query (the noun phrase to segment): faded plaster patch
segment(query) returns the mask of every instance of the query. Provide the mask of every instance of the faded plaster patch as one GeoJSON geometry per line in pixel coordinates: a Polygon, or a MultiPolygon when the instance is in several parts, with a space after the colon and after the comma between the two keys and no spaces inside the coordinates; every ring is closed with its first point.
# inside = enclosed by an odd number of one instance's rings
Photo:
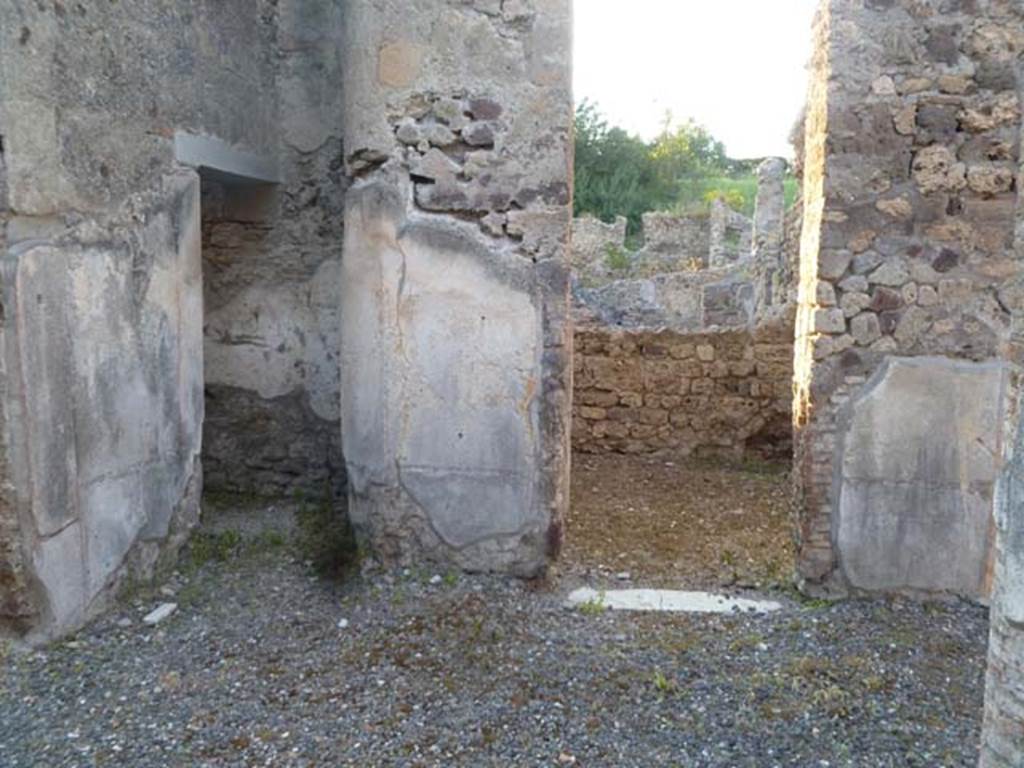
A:
{"type": "Polygon", "coordinates": [[[904,589],[981,596],[989,558],[992,497],[999,466],[999,442],[1007,373],[1004,365],[952,361],[936,358],[892,358],[851,403],[840,468],[839,508],[835,534],[842,569],[853,587],[865,589],[904,589]]]}

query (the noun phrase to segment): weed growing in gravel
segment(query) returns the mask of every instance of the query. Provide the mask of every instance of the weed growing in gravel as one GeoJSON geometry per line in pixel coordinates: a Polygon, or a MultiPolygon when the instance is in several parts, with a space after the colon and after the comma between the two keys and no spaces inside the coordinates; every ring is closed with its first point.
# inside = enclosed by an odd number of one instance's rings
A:
{"type": "Polygon", "coordinates": [[[825,598],[817,598],[809,596],[800,591],[796,586],[791,584],[785,591],[792,600],[800,605],[803,610],[810,611],[824,610],[832,606],[836,602],[825,598]]]}
{"type": "Polygon", "coordinates": [[[252,489],[246,490],[216,490],[208,489],[203,492],[202,503],[204,514],[226,510],[258,506],[263,501],[269,500],[267,496],[262,496],[252,489]]]}
{"type": "Polygon", "coordinates": [[[580,604],[578,609],[583,615],[592,616],[601,615],[607,608],[605,603],[606,597],[606,593],[602,590],[593,598],[580,604]]]}
{"type": "Polygon", "coordinates": [[[187,581],[183,587],[176,593],[175,600],[181,609],[189,607],[197,603],[203,599],[204,595],[204,585],[201,579],[194,578],[187,581]]]}
{"type": "Polygon", "coordinates": [[[258,552],[274,551],[283,547],[287,542],[285,535],[281,531],[275,530],[264,530],[257,535],[249,545],[252,550],[258,552]]]}
{"type": "Polygon", "coordinates": [[[189,539],[186,565],[186,569],[193,571],[212,561],[223,562],[229,559],[236,551],[242,540],[241,534],[237,531],[229,529],[218,533],[197,532],[189,539]]]}
{"type": "Polygon", "coordinates": [[[660,669],[655,669],[653,677],[653,685],[658,692],[664,694],[669,693],[675,689],[675,683],[667,678],[661,671],[660,669]]]}
{"type": "Polygon", "coordinates": [[[864,688],[868,693],[876,694],[891,688],[891,684],[884,678],[878,675],[869,675],[861,681],[864,688]]]}
{"type": "Polygon", "coordinates": [[[850,693],[837,685],[833,684],[814,691],[811,697],[811,702],[815,708],[833,717],[846,717],[850,714],[851,700],[850,693]]]}
{"type": "Polygon", "coordinates": [[[321,576],[328,578],[341,578],[360,563],[360,556],[352,529],[346,516],[339,507],[328,489],[318,503],[311,503],[302,496],[298,496],[299,506],[296,514],[298,529],[296,542],[303,557],[311,562],[314,570],[321,576]]]}
{"type": "Polygon", "coordinates": [[[949,611],[949,605],[947,602],[935,600],[922,602],[921,607],[926,614],[935,615],[946,615],[949,611]]]}
{"type": "Polygon", "coordinates": [[[763,635],[755,632],[735,638],[731,642],[729,646],[730,652],[737,653],[747,650],[752,650],[764,641],[763,635]]]}
{"type": "Polygon", "coordinates": [[[815,599],[807,598],[802,603],[802,608],[809,611],[822,610],[829,608],[832,604],[832,602],[826,599],[815,599]]]}

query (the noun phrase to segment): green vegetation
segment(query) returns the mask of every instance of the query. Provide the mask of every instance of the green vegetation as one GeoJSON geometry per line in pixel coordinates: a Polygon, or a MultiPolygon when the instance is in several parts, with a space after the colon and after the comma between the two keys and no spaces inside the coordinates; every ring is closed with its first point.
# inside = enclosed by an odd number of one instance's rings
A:
{"type": "Polygon", "coordinates": [[[190,538],[188,548],[187,569],[192,572],[212,561],[222,562],[226,561],[235,553],[242,541],[241,533],[234,530],[226,530],[218,533],[212,533],[201,531],[197,532],[190,538]]]}
{"type": "MultiPolygon", "coordinates": [[[[679,182],[679,194],[676,202],[672,209],[676,214],[692,214],[704,211],[713,200],[720,197],[732,208],[750,217],[754,211],[757,189],[757,177],[755,172],[737,172],[733,175],[712,175],[700,177],[695,176],[682,178],[679,182]]],[[[788,175],[784,182],[785,205],[787,209],[795,202],[798,191],[797,179],[788,175]]]]}
{"type": "MultiPolygon", "coordinates": [[[[707,211],[711,201],[720,197],[733,208],[748,215],[753,212],[757,186],[756,171],[758,160],[741,161],[727,158],[723,144],[692,119],[678,124],[667,115],[661,132],[653,141],[647,142],[621,128],[609,125],[595,104],[585,101],[577,107],[575,115],[575,162],[574,215],[590,214],[609,223],[617,216],[626,216],[628,237],[635,237],[640,229],[642,214],[651,211],[669,211],[694,215],[707,211]]],[[[795,200],[797,189],[796,179],[788,178],[785,185],[787,207],[795,200]]]]}
{"type": "Polygon", "coordinates": [[[603,589],[597,596],[579,605],[579,611],[584,615],[591,616],[595,616],[603,614],[607,608],[605,601],[606,596],[603,589]]]}
{"type": "MultiPolygon", "coordinates": [[[[251,537],[245,537],[242,532],[233,528],[217,532],[197,531],[190,538],[182,562],[183,566],[187,573],[194,573],[209,562],[226,562],[240,556],[253,555],[279,550],[287,544],[287,538],[283,532],[276,530],[264,530],[251,537]]],[[[131,592],[136,592],[139,586],[133,585],[131,592]]]]}
{"type": "Polygon", "coordinates": [[[613,244],[609,244],[606,248],[606,264],[609,269],[616,271],[624,271],[628,269],[630,265],[630,261],[628,253],[622,248],[613,244]]]}
{"type": "Polygon", "coordinates": [[[671,692],[675,688],[675,684],[671,681],[658,669],[655,669],[652,682],[655,688],[658,692],[663,694],[671,692]]]}
{"type": "Polygon", "coordinates": [[[338,508],[328,489],[319,503],[312,503],[300,497],[296,516],[298,527],[296,545],[303,556],[312,563],[312,567],[319,575],[329,578],[340,578],[358,565],[361,559],[353,532],[346,517],[338,508]]]}

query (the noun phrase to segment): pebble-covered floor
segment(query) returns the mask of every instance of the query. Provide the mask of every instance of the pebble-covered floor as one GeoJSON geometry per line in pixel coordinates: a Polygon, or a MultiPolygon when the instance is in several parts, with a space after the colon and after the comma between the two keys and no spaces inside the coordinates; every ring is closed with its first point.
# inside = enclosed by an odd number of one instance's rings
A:
{"type": "MultiPolygon", "coordinates": [[[[801,602],[780,588],[767,593],[785,607],[769,615],[640,614],[605,610],[597,603],[567,609],[564,597],[585,569],[566,564],[562,575],[542,584],[430,571],[354,576],[331,582],[317,575],[288,527],[270,534],[256,526],[233,525],[229,515],[184,555],[178,573],[159,591],[138,592],[78,635],[48,648],[25,653],[6,645],[0,665],[0,766],[85,766],[638,766],[807,767],[973,766],[977,759],[987,627],[986,610],[962,603],[932,605],[886,600],[826,604],[801,602]],[[179,610],[156,627],[143,626],[140,619],[160,602],[176,601],[179,610]]],[[[285,509],[263,509],[261,518],[285,520],[285,509]]]]}
{"type": "Polygon", "coordinates": [[[625,576],[644,585],[694,589],[735,588],[769,589],[790,583],[794,562],[790,517],[791,486],[786,466],[691,459],[668,459],[663,457],[575,454],[572,467],[572,505],[567,517],[565,551],[558,568],[584,579],[600,581],[625,576]]]}

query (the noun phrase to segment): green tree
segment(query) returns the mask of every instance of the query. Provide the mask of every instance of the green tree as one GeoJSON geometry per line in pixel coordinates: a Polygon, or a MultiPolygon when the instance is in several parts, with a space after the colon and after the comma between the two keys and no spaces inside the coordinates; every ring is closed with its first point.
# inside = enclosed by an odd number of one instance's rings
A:
{"type": "Polygon", "coordinates": [[[640,228],[642,214],[649,211],[670,209],[677,206],[693,179],[724,174],[729,165],[723,145],[704,128],[691,120],[678,124],[667,114],[661,133],[650,143],[620,128],[609,126],[595,104],[585,101],[577,107],[575,115],[575,164],[574,215],[589,213],[609,222],[619,215],[627,217],[629,234],[636,234],[640,228]]]}
{"type": "Polygon", "coordinates": [[[588,213],[608,222],[620,214],[629,220],[631,231],[638,230],[642,213],[655,209],[671,201],[671,196],[663,194],[658,188],[658,178],[648,144],[620,128],[610,127],[595,105],[585,101],[577,107],[575,117],[575,161],[574,214],[588,213]]]}
{"type": "Polygon", "coordinates": [[[702,176],[718,174],[725,171],[730,162],[726,155],[724,145],[712,136],[708,130],[691,119],[676,125],[671,113],[666,113],[661,131],[651,146],[651,153],[659,172],[673,183],[686,176],[702,176]]]}

